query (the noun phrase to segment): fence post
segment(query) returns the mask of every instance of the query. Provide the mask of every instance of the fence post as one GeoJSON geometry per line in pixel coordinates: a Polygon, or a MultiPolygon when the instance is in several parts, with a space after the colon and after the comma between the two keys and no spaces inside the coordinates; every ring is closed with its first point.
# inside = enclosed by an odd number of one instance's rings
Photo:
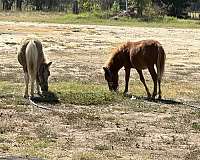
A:
{"type": "Polygon", "coordinates": [[[126,0],[126,13],[128,10],[128,0],[126,0]]]}

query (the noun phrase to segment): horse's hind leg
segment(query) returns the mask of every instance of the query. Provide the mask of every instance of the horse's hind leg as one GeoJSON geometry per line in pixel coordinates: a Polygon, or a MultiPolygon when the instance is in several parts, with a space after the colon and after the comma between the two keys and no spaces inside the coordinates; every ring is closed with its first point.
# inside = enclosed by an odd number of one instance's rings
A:
{"type": "Polygon", "coordinates": [[[158,81],[159,93],[158,91],[159,96],[158,99],[161,99],[162,96],[160,95],[162,94],[161,91],[161,80],[159,78],[158,81]]]}
{"type": "Polygon", "coordinates": [[[34,85],[36,78],[35,74],[33,72],[31,75],[31,97],[35,96],[34,95],[34,85]]]}
{"type": "Polygon", "coordinates": [[[147,86],[143,75],[142,70],[140,70],[136,69],[140,77],[140,80],[143,84],[147,93],[148,98],[152,97],[151,96],[151,95],[147,86]]]}
{"type": "Polygon", "coordinates": [[[154,66],[152,66],[148,68],[149,71],[153,80],[154,84],[154,88],[152,96],[153,99],[155,99],[155,97],[157,94],[157,76],[156,72],[154,68],[154,66]]]}
{"type": "Polygon", "coordinates": [[[39,78],[37,74],[36,79],[37,92],[39,95],[41,94],[40,89],[39,82],[39,78]]]}
{"type": "Polygon", "coordinates": [[[128,92],[128,86],[130,75],[130,68],[125,68],[125,87],[124,94],[125,96],[128,92]]]}
{"type": "Polygon", "coordinates": [[[28,72],[23,72],[25,73],[24,77],[25,81],[25,91],[24,98],[28,98],[29,97],[28,92],[29,78],[28,72]]]}

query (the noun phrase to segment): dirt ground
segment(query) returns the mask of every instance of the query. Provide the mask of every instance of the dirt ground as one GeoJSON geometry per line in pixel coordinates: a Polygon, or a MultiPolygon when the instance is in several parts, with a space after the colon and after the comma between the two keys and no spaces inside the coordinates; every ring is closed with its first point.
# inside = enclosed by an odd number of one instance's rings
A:
{"type": "MultiPolygon", "coordinates": [[[[14,134],[7,135],[6,139],[10,142],[0,141],[0,144],[8,145],[11,148],[5,151],[0,146],[0,156],[8,155],[11,156],[34,156],[49,159],[81,159],[81,157],[88,159],[143,159],[200,159],[200,130],[192,128],[192,124],[199,124],[200,117],[192,115],[199,113],[199,109],[183,105],[161,104],[140,101],[136,103],[139,107],[135,109],[125,104],[101,106],[78,106],[70,105],[64,108],[67,115],[73,117],[71,122],[70,118],[63,120],[62,116],[46,111],[38,109],[34,110],[29,110],[24,113],[19,114],[12,110],[0,109],[2,122],[7,118],[12,115],[13,125],[18,121],[18,129],[22,126],[21,130],[34,130],[36,126],[41,128],[44,126],[56,134],[56,142],[52,142],[41,150],[28,151],[23,149],[24,145],[16,141],[16,137],[20,136],[21,132],[14,132],[14,134]],[[77,116],[83,118],[73,118],[77,116]],[[91,113],[89,117],[87,113],[91,113]]],[[[114,47],[126,41],[136,41],[146,39],[154,39],[159,41],[163,46],[167,54],[164,82],[180,85],[180,89],[186,85],[190,84],[195,88],[199,88],[200,84],[200,30],[196,29],[153,28],[131,27],[100,26],[90,25],[73,25],[30,23],[0,22],[0,80],[21,83],[23,82],[22,69],[18,63],[16,57],[16,51],[22,39],[29,37],[34,37],[40,39],[44,46],[44,50],[52,64],[50,82],[70,81],[74,80],[79,81],[84,81],[98,84],[103,83],[106,85],[103,75],[102,67],[108,58],[110,50],[114,47]]],[[[194,102],[200,106],[199,96],[193,95],[193,90],[190,88],[183,93],[184,96],[177,96],[176,98],[194,102]]],[[[135,79],[139,79],[136,73],[133,69],[131,79],[131,85],[135,79]]],[[[123,83],[123,69],[120,73],[120,83],[123,83]]],[[[164,98],[170,98],[168,94],[163,93],[164,98]]],[[[145,76],[148,82],[150,80],[150,76],[145,76]]]]}

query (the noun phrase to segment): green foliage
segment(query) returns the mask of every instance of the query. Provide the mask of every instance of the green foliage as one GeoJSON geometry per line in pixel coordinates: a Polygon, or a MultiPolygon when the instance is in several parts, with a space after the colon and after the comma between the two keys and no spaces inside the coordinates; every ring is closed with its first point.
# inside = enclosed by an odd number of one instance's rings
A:
{"type": "Polygon", "coordinates": [[[115,0],[112,6],[111,11],[116,12],[118,12],[120,9],[119,3],[116,1],[115,0]]]}
{"type": "Polygon", "coordinates": [[[82,10],[83,12],[87,12],[91,11],[92,8],[90,7],[92,7],[90,2],[88,1],[90,0],[83,0],[82,5],[82,10]]]}
{"type": "Polygon", "coordinates": [[[151,6],[152,6],[152,1],[150,0],[134,0],[135,4],[138,9],[138,14],[139,16],[143,16],[145,9],[146,9],[151,6]]]}
{"type": "Polygon", "coordinates": [[[181,15],[183,11],[187,6],[188,4],[189,6],[190,1],[188,0],[164,0],[162,1],[167,7],[167,9],[168,15],[177,17],[181,16],[181,15]]]}

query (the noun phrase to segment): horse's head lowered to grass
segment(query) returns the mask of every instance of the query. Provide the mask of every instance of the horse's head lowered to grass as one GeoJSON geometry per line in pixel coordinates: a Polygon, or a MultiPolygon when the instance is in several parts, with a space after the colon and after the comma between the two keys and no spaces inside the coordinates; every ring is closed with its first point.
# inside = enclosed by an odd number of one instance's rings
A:
{"type": "Polygon", "coordinates": [[[105,67],[103,67],[103,68],[105,72],[105,79],[108,83],[108,86],[110,91],[117,91],[118,89],[118,73],[116,72],[112,72],[109,68],[105,67]]]}
{"type": "Polygon", "coordinates": [[[53,62],[48,62],[50,63],[43,63],[41,64],[38,72],[38,76],[39,84],[41,88],[42,92],[48,92],[48,79],[50,75],[50,71],[49,68],[52,63],[53,62]]]}

